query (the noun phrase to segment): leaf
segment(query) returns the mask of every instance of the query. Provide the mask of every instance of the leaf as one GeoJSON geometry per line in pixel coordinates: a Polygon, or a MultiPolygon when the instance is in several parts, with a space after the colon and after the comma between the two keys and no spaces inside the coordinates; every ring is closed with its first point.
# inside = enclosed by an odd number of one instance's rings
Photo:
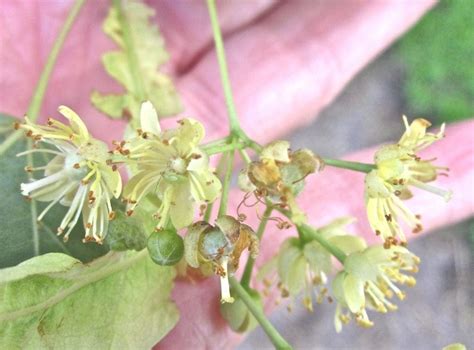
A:
{"type": "MultiPolygon", "coordinates": [[[[23,198],[20,192],[20,182],[27,182],[27,174],[24,169],[27,161],[26,157],[16,157],[16,154],[25,150],[28,142],[23,138],[7,150],[4,154],[0,155],[0,168],[2,172],[0,179],[0,214],[1,220],[0,239],[2,243],[2,252],[0,256],[0,268],[13,266],[32,257],[50,252],[62,252],[77,258],[86,263],[104,254],[108,251],[107,247],[94,244],[82,244],[84,233],[80,222],[73,231],[68,242],[64,243],[61,237],[56,236],[56,230],[66,212],[67,208],[59,204],[55,205],[38,225],[35,232],[35,219],[48,203],[30,202],[23,198]],[[36,215],[33,213],[36,205],[36,215]]],[[[15,119],[0,114],[0,124],[9,123],[11,127],[15,119]]],[[[47,160],[40,156],[34,158],[34,164],[43,165],[47,160]]],[[[1,143],[6,135],[0,135],[1,143]]]]}
{"type": "Polygon", "coordinates": [[[170,298],[175,270],[171,268],[158,266],[150,261],[145,250],[139,253],[112,253],[100,258],[88,265],[64,254],[52,253],[33,258],[15,267],[0,270],[0,349],[44,349],[48,348],[69,349],[149,349],[167,334],[177,323],[179,316],[178,310],[170,298]]]}
{"type": "Polygon", "coordinates": [[[156,25],[152,24],[150,20],[155,14],[154,10],[137,0],[129,0],[111,8],[103,26],[104,32],[119,46],[120,50],[105,53],[102,58],[103,65],[107,72],[125,88],[125,92],[119,95],[105,94],[95,91],[91,94],[91,102],[97,109],[113,118],[119,118],[125,115],[131,116],[133,125],[138,126],[140,104],[145,100],[150,100],[157,110],[160,117],[175,115],[182,110],[181,103],[171,80],[167,75],[157,70],[168,61],[169,56],[165,48],[164,41],[156,25]]]}

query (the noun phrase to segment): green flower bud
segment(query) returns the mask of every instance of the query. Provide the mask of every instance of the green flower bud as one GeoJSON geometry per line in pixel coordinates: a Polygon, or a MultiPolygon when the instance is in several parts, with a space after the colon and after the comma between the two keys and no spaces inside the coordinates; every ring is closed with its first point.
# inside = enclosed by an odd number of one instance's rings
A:
{"type": "Polygon", "coordinates": [[[143,224],[137,219],[133,217],[128,217],[122,212],[117,212],[114,220],[110,222],[105,242],[111,250],[117,251],[134,250],[139,251],[145,248],[146,244],[146,235],[144,231],[143,224]]]}
{"type": "Polygon", "coordinates": [[[150,257],[156,264],[164,266],[171,266],[176,264],[180,261],[184,254],[184,245],[182,237],[177,234],[176,231],[170,230],[160,230],[162,231],[153,232],[148,239],[147,246],[150,257]]]}

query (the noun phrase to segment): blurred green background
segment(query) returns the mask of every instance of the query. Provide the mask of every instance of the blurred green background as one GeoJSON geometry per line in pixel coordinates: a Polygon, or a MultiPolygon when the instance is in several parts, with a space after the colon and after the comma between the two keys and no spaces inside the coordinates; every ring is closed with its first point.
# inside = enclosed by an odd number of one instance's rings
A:
{"type": "Polygon", "coordinates": [[[404,92],[408,109],[407,113],[414,116],[425,116],[439,123],[443,121],[450,122],[474,117],[474,0],[451,0],[441,2],[418,23],[412,30],[399,41],[395,48],[404,63],[406,72],[404,87],[404,92]]]}

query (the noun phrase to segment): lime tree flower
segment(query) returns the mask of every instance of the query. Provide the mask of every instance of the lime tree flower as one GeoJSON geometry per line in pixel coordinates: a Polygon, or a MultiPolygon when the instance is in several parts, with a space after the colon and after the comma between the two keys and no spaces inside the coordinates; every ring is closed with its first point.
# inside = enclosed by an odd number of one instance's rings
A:
{"type": "Polygon", "coordinates": [[[437,179],[437,176],[450,169],[437,166],[431,163],[436,159],[424,160],[418,156],[417,152],[427,147],[436,141],[444,137],[444,123],[437,134],[427,133],[426,129],[431,125],[426,119],[416,119],[409,125],[406,116],[403,117],[406,130],[397,144],[384,145],[375,153],[375,169],[368,173],[365,179],[365,196],[368,218],[371,226],[377,235],[381,235],[385,242],[386,246],[399,243],[406,244],[406,238],[399,223],[399,218],[406,222],[411,228],[413,233],[419,232],[423,229],[419,215],[414,215],[405,205],[402,201],[412,197],[411,186],[426,190],[443,197],[447,201],[451,198],[451,192],[426,184],[437,179]]]}
{"type": "Polygon", "coordinates": [[[215,227],[204,221],[198,222],[189,227],[187,234],[184,239],[185,259],[189,266],[196,268],[200,268],[205,274],[211,271],[220,276],[221,284],[221,303],[231,303],[235,300],[230,294],[229,281],[227,277],[238,269],[240,257],[243,251],[248,250],[253,258],[256,258],[259,252],[259,241],[253,229],[247,225],[242,223],[230,216],[225,215],[217,218],[215,227]]]}
{"type": "Polygon", "coordinates": [[[156,216],[160,219],[156,228],[163,228],[169,218],[176,229],[180,229],[189,225],[193,222],[196,202],[213,202],[219,195],[221,191],[221,183],[209,167],[209,157],[197,146],[204,137],[204,127],[198,122],[189,118],[180,120],[178,128],[161,131],[157,114],[151,102],[144,102],[141,107],[140,116],[141,128],[137,130],[137,136],[126,142],[120,143],[117,148],[118,152],[127,157],[127,161],[132,167],[134,174],[125,187],[123,196],[127,202],[127,214],[131,216],[135,208],[143,198],[149,194],[155,194],[160,200],[160,205],[156,216]]]}
{"type": "Polygon", "coordinates": [[[246,192],[254,192],[257,197],[264,196],[268,196],[272,201],[289,207],[292,213],[292,221],[295,223],[302,223],[306,221],[305,215],[299,208],[296,202],[295,198],[304,189],[304,179],[309,175],[317,170],[319,166],[319,161],[312,151],[305,149],[298,150],[294,152],[290,150],[290,145],[288,141],[279,140],[271,143],[264,147],[260,155],[260,159],[249,164],[239,175],[239,187],[246,192]]]}
{"type": "Polygon", "coordinates": [[[26,135],[35,141],[35,148],[17,155],[23,155],[35,153],[51,154],[55,156],[45,166],[34,168],[29,166],[25,169],[30,172],[44,171],[44,177],[20,185],[23,196],[36,200],[50,203],[37,218],[41,220],[54,205],[58,203],[70,207],[57,230],[59,236],[64,233],[64,241],[67,241],[70,234],[82,214],[85,230],[84,242],[94,241],[101,244],[108,231],[108,221],[113,219],[115,215],[111,205],[111,198],[120,196],[122,184],[120,175],[116,168],[107,164],[109,153],[106,144],[93,138],[78,115],[66,106],[60,106],[58,110],[69,122],[69,126],[55,119],[49,118],[46,126],[37,125],[25,117],[25,123],[15,125],[26,131],[26,135]],[[37,148],[38,142],[51,146],[46,148],[37,148]]]}
{"type": "MultiPolygon", "coordinates": [[[[265,265],[259,273],[259,278],[263,280],[265,287],[264,294],[269,294],[269,289],[276,284],[282,298],[290,298],[291,302],[289,309],[291,309],[294,299],[302,292],[304,293],[303,304],[308,311],[313,311],[313,296],[317,297],[316,302],[320,305],[328,292],[326,285],[328,279],[327,275],[333,270],[333,264],[331,254],[318,242],[309,238],[307,242],[302,242],[299,238],[292,237],[283,242],[276,256],[265,265]]],[[[327,225],[316,230],[318,235],[332,245],[347,253],[361,249],[365,247],[365,243],[361,238],[348,234],[344,228],[355,220],[351,217],[343,217],[334,220],[327,225]]]]}
{"type": "Polygon", "coordinates": [[[396,310],[397,306],[390,301],[394,294],[402,301],[406,294],[398,288],[395,283],[409,286],[413,286],[417,283],[414,277],[405,273],[417,273],[420,259],[404,247],[400,246],[392,246],[388,249],[379,244],[353,253],[347,256],[344,262],[344,269],[337,274],[332,284],[333,294],[338,302],[334,321],[336,330],[340,332],[343,324],[348,323],[352,318],[356,320],[357,324],[364,327],[372,327],[373,323],[368,317],[366,308],[383,313],[396,310]]]}

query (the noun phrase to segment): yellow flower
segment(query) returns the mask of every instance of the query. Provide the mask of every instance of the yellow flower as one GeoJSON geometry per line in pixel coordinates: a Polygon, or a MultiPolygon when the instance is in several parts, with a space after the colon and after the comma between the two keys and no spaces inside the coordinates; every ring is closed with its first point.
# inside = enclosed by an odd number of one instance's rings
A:
{"type": "Polygon", "coordinates": [[[358,324],[364,327],[372,327],[373,323],[368,317],[367,308],[383,313],[396,310],[397,306],[390,301],[394,294],[402,301],[406,295],[394,283],[413,287],[416,283],[415,277],[405,274],[404,272],[416,273],[418,270],[419,258],[402,246],[392,246],[388,249],[378,245],[350,254],[344,262],[344,270],[338,273],[333,281],[332,287],[334,296],[338,302],[334,321],[336,330],[340,333],[343,323],[348,323],[353,317],[358,324]],[[344,313],[344,309],[348,309],[349,313],[344,313]]]}
{"type": "Polygon", "coordinates": [[[448,171],[449,169],[433,165],[431,160],[423,160],[415,153],[427,147],[436,141],[444,137],[444,123],[437,134],[427,133],[426,130],[431,124],[424,119],[415,119],[410,126],[403,116],[406,130],[397,144],[385,145],[375,153],[375,169],[368,173],[365,179],[365,194],[368,217],[372,229],[385,240],[387,246],[398,243],[405,244],[406,238],[398,222],[399,218],[406,222],[412,229],[414,233],[420,232],[422,228],[420,217],[414,214],[401,202],[412,197],[412,193],[409,186],[413,186],[440,195],[447,201],[451,196],[451,191],[442,190],[426,183],[435,180],[441,171],[448,171]]]}
{"type": "Polygon", "coordinates": [[[210,169],[208,155],[199,149],[198,145],[204,136],[203,126],[198,122],[192,119],[181,119],[177,128],[162,131],[160,127],[155,109],[150,102],[143,102],[140,113],[141,129],[137,130],[138,136],[127,142],[122,142],[117,150],[128,157],[128,163],[137,171],[124,188],[124,197],[128,203],[127,211],[130,216],[136,206],[146,195],[154,192],[162,202],[156,215],[160,218],[157,228],[164,227],[169,217],[176,229],[185,227],[192,223],[195,209],[195,202],[213,202],[219,195],[221,191],[221,184],[219,180],[210,169]]]}
{"type": "MultiPolygon", "coordinates": [[[[259,275],[263,280],[266,287],[265,294],[269,294],[269,290],[276,282],[282,298],[291,298],[291,303],[302,291],[304,292],[303,303],[304,307],[310,311],[313,311],[313,295],[315,295],[317,304],[322,303],[323,299],[327,294],[327,289],[325,285],[327,282],[327,274],[331,273],[332,269],[332,261],[331,254],[315,240],[303,243],[297,238],[289,238],[283,242],[277,255],[260,270],[259,275]]],[[[355,220],[350,217],[344,217],[335,220],[317,230],[318,234],[325,240],[332,245],[337,247],[346,253],[365,248],[365,243],[361,238],[347,234],[344,227],[355,220]]]]}
{"type": "Polygon", "coordinates": [[[70,207],[58,228],[58,235],[65,233],[64,240],[66,241],[82,213],[85,230],[85,236],[84,241],[94,241],[101,243],[106,235],[108,227],[108,221],[114,218],[114,213],[111,206],[111,199],[120,195],[122,186],[120,174],[115,167],[111,167],[107,164],[108,154],[107,146],[102,142],[91,137],[86,127],[78,115],[66,106],[59,106],[59,112],[69,120],[69,126],[50,118],[45,126],[36,125],[26,118],[24,124],[17,124],[19,128],[26,130],[26,135],[30,137],[36,142],[40,142],[50,145],[56,148],[37,148],[18,154],[23,155],[34,153],[54,154],[54,158],[45,166],[25,169],[30,172],[44,170],[44,178],[21,184],[22,194],[37,201],[51,202],[38,217],[38,221],[42,219],[51,207],[58,203],[70,207]]]}

